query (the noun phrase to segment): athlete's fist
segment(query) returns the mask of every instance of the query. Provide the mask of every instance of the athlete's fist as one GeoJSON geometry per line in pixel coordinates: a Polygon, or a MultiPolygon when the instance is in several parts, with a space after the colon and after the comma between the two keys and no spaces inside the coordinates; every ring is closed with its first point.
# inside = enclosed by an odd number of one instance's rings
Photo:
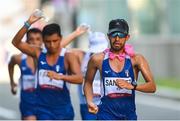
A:
{"type": "Polygon", "coordinates": [[[32,13],[27,21],[30,25],[34,23],[43,17],[39,16],[36,16],[33,12],[33,15],[32,13]]]}
{"type": "Polygon", "coordinates": [[[47,76],[52,80],[53,79],[57,80],[61,80],[61,75],[60,75],[54,71],[49,71],[51,70],[47,71],[47,76]]]}
{"type": "Polygon", "coordinates": [[[86,26],[81,25],[77,27],[75,31],[77,36],[79,36],[85,33],[85,31],[86,33],[89,28],[86,26]]]}
{"type": "Polygon", "coordinates": [[[121,88],[129,89],[130,90],[134,88],[131,83],[130,83],[127,81],[123,79],[117,79],[116,81],[116,85],[121,88]]]}
{"type": "Polygon", "coordinates": [[[13,82],[12,84],[11,82],[11,92],[13,95],[17,94],[17,84],[13,82]]]}
{"type": "Polygon", "coordinates": [[[90,113],[97,114],[98,110],[97,104],[96,106],[93,102],[89,102],[91,103],[88,103],[88,110],[90,113]]]}
{"type": "Polygon", "coordinates": [[[47,71],[47,76],[52,80],[53,78],[54,80],[56,76],[56,72],[52,71],[48,70],[50,71],[47,71]]]}

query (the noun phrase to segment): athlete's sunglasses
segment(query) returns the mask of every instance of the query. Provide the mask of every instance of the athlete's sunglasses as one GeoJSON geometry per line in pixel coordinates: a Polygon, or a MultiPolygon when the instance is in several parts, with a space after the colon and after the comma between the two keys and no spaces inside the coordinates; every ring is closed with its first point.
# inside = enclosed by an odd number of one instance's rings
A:
{"type": "Polygon", "coordinates": [[[113,38],[114,38],[118,36],[120,38],[124,38],[128,35],[126,34],[124,34],[119,32],[115,32],[108,35],[113,38]]]}

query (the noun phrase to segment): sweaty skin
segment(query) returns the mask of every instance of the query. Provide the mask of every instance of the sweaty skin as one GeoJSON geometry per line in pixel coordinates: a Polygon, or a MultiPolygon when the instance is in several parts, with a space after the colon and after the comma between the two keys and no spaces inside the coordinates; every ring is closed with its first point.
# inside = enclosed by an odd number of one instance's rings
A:
{"type": "MultiPolygon", "coordinates": [[[[63,75],[62,79],[71,83],[78,83],[76,84],[82,83],[83,78],[81,73],[80,68],[78,61],[73,53],[66,53],[65,56],[65,68],[66,68],[68,73],[72,75],[63,75]],[[74,57],[74,59],[71,58],[74,57]]],[[[48,36],[45,36],[43,41],[44,41],[45,46],[47,50],[47,60],[49,65],[52,65],[56,63],[59,56],[59,54],[61,50],[61,43],[62,37],[59,36],[58,37],[56,33],[48,36]]],[[[41,51],[38,49],[34,47],[30,46],[26,43],[21,41],[23,37],[27,31],[27,29],[24,25],[18,32],[13,39],[12,44],[22,52],[36,59],[38,59],[40,55],[41,51]]],[[[33,15],[32,14],[28,20],[28,22],[30,25],[34,23],[40,19],[42,18],[38,17],[37,17],[33,15]]]]}
{"type": "MultiPolygon", "coordinates": [[[[138,91],[149,93],[154,93],[156,90],[156,86],[154,80],[154,79],[150,70],[148,63],[144,57],[140,54],[135,54],[131,59],[132,64],[135,77],[135,79],[136,81],[138,77],[138,73],[141,72],[145,82],[144,84],[139,84],[136,88],[137,92],[138,91]]],[[[104,53],[99,53],[92,56],[88,64],[88,67],[85,80],[84,89],[85,94],[87,101],[89,109],[89,112],[96,113],[97,113],[98,108],[92,101],[93,96],[92,89],[92,81],[94,77],[97,70],[99,70],[102,76],[102,64],[104,57],[104,53]]],[[[129,36],[128,36],[124,38],[119,38],[118,36],[114,38],[109,37],[110,42],[111,46],[111,51],[116,54],[121,53],[124,51],[124,46],[126,42],[129,38],[129,36]]],[[[120,61],[116,58],[113,60],[109,60],[111,68],[116,72],[120,72],[122,70],[125,61],[120,61]]],[[[133,89],[134,87],[129,83],[127,83],[127,81],[121,79],[117,79],[119,80],[116,80],[116,83],[119,87],[129,89],[133,89]]]]}
{"type": "MultiPolygon", "coordinates": [[[[24,53],[28,54],[27,61],[28,68],[29,66],[34,74],[35,72],[36,64],[37,58],[38,58],[41,51],[40,46],[41,48],[42,42],[42,35],[39,33],[29,33],[27,39],[28,37],[28,43],[22,42],[21,41],[23,37],[26,33],[28,30],[27,28],[23,26],[18,32],[14,38],[12,42],[16,47],[24,53]],[[31,44],[31,46],[29,45],[27,44],[31,44]]],[[[63,80],[68,81],[66,80],[71,80],[72,83],[81,83],[81,73],[79,67],[78,69],[79,65],[77,64],[77,60],[73,53],[66,53],[65,62],[65,67],[69,74],[72,74],[68,76],[66,75],[62,75],[60,79],[63,80]],[[73,62],[71,58],[75,58],[73,62]]],[[[18,55],[13,55],[10,61],[8,66],[10,79],[11,89],[12,94],[16,94],[17,92],[17,85],[15,82],[13,77],[14,73],[14,68],[16,64],[20,66],[22,53],[18,55]]],[[[81,26],[80,25],[77,29],[65,38],[64,38],[61,40],[63,41],[58,44],[62,46],[60,47],[64,47],[69,44],[72,40],[81,35],[87,31],[87,28],[85,28],[81,26]]],[[[29,19],[28,18],[28,22],[30,25],[39,20],[40,18],[31,15],[29,19]]],[[[22,119],[27,120],[36,120],[36,117],[34,116],[29,116],[27,117],[22,117],[22,119]]],[[[54,56],[50,56],[52,57],[46,58],[50,60],[49,64],[54,64],[50,62],[56,62],[56,57],[54,56]]],[[[55,43],[54,40],[50,40],[51,43],[55,43]]],[[[60,50],[58,45],[57,51],[58,50],[60,50]]],[[[57,37],[56,38],[60,39],[62,38],[57,37]]],[[[51,36],[53,39],[54,34],[53,36],[51,36]]]]}

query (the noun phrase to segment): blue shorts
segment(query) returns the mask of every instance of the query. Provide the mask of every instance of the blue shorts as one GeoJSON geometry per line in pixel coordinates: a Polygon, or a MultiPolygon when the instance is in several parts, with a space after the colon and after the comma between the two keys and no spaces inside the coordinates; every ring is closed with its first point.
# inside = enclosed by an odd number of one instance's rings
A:
{"type": "Polygon", "coordinates": [[[20,104],[19,106],[21,114],[22,119],[23,117],[34,116],[36,115],[36,106],[37,108],[36,103],[36,95],[35,91],[31,92],[21,90],[20,100],[20,104]]]}
{"type": "Polygon", "coordinates": [[[74,112],[72,106],[68,106],[70,105],[66,106],[55,108],[43,106],[38,106],[37,110],[37,114],[36,117],[37,115],[37,120],[73,120],[74,118],[74,112]]]}
{"type": "Polygon", "coordinates": [[[21,115],[22,119],[23,117],[34,116],[36,115],[36,105],[34,104],[29,103],[22,101],[20,103],[19,109],[20,108],[21,115]]]}
{"type": "Polygon", "coordinates": [[[88,109],[87,104],[80,104],[80,111],[82,120],[96,120],[97,119],[97,115],[93,114],[88,112],[88,109]]]}
{"type": "Polygon", "coordinates": [[[115,99],[111,99],[107,97],[105,97],[101,99],[102,103],[103,104],[99,105],[99,110],[97,114],[97,119],[100,120],[137,120],[137,118],[135,106],[134,102],[132,102],[132,98],[131,97],[115,99]]]}

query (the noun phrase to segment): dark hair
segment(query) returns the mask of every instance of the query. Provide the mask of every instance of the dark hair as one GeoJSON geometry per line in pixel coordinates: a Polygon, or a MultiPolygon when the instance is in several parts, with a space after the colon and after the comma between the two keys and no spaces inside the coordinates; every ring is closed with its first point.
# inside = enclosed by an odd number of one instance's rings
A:
{"type": "Polygon", "coordinates": [[[32,28],[28,30],[26,36],[27,40],[28,40],[30,33],[38,33],[42,35],[42,31],[40,29],[36,28],[32,28]]]}
{"type": "Polygon", "coordinates": [[[49,24],[44,27],[42,33],[43,37],[47,35],[51,35],[57,33],[60,37],[61,35],[61,29],[59,25],[55,23],[51,23],[53,24],[49,24]]]}

